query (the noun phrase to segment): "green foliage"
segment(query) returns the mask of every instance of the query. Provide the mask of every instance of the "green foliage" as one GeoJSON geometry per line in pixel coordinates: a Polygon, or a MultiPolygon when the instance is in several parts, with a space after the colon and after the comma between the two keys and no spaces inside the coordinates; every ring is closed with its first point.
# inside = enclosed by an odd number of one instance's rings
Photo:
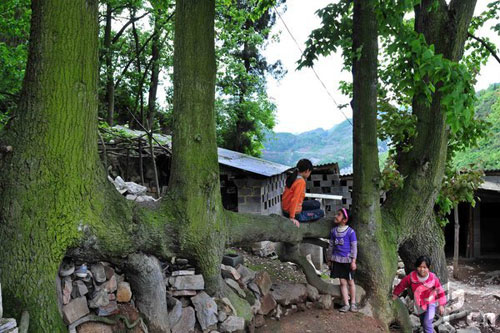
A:
{"type": "MultiPolygon", "coordinates": [[[[29,0],[2,0],[0,3],[0,119],[4,116],[1,115],[13,110],[16,105],[21,86],[27,59],[27,48],[29,33],[31,12],[29,0]]],[[[0,127],[2,121],[0,120],[0,127]]]]}
{"type": "Polygon", "coordinates": [[[309,67],[313,66],[314,61],[320,56],[326,56],[337,51],[340,47],[344,56],[344,69],[349,70],[352,64],[351,52],[352,44],[352,1],[342,0],[337,3],[333,3],[328,5],[324,8],[317,11],[316,13],[321,19],[322,23],[321,27],[312,31],[306,43],[306,48],[301,58],[298,63],[298,70],[305,66],[309,67]]]}
{"type": "MultiPolygon", "coordinates": [[[[172,1],[112,0],[105,2],[111,5],[113,29],[111,33],[112,42],[110,48],[106,49],[104,40],[105,20],[101,21],[100,32],[100,87],[99,91],[100,103],[99,114],[100,118],[106,119],[106,86],[108,69],[113,75],[115,88],[114,93],[114,122],[120,124],[128,124],[133,128],[141,128],[137,121],[146,126],[147,95],[151,82],[152,54],[152,42],[155,24],[159,30],[155,33],[159,36],[160,44],[160,58],[158,62],[161,71],[171,73],[171,68],[173,64],[173,22],[171,16],[174,10],[172,1]],[[110,52],[112,61],[110,70],[105,61],[106,52],[110,52]],[[133,20],[144,15],[141,19],[133,20]],[[121,31],[125,25],[126,29],[121,31]]],[[[170,103],[165,110],[157,103],[152,125],[153,129],[158,130],[167,122],[165,115],[169,111],[170,103]]],[[[102,6],[101,16],[106,17],[106,7],[102,6]]]]}
{"type": "Polygon", "coordinates": [[[382,169],[381,176],[379,183],[379,190],[386,192],[395,189],[403,187],[404,178],[397,169],[397,165],[393,158],[388,157],[385,162],[384,168],[382,169]]]}
{"type": "Polygon", "coordinates": [[[278,79],[285,75],[280,62],[269,65],[261,53],[271,36],[270,31],[275,22],[276,18],[272,8],[274,1],[263,2],[255,0],[243,1],[219,1],[217,8],[216,27],[217,34],[216,51],[218,66],[216,111],[218,142],[219,146],[259,157],[266,130],[274,128],[276,107],[269,99],[266,89],[266,75],[271,75],[278,79]]]}
{"type": "Polygon", "coordinates": [[[448,222],[446,216],[450,214],[452,208],[460,202],[468,202],[473,206],[475,206],[474,192],[480,185],[483,181],[484,172],[471,164],[468,168],[460,170],[453,170],[445,175],[440,193],[436,201],[437,211],[436,218],[441,226],[445,226],[448,222]]]}
{"type": "MultiPolygon", "coordinates": [[[[447,175],[437,202],[440,220],[446,214],[454,203],[462,200],[473,202],[473,190],[478,186],[480,171],[465,171],[457,172],[450,162],[455,156],[455,162],[463,167],[482,158],[489,158],[488,167],[497,167],[500,160],[499,137],[495,135],[483,136],[490,123],[493,130],[497,133],[500,116],[496,114],[496,98],[492,92],[486,93],[481,102],[477,103],[473,85],[480,68],[487,60],[489,53],[478,41],[471,39],[466,44],[466,53],[461,62],[452,61],[435,52],[434,45],[429,45],[422,34],[417,33],[414,29],[414,20],[409,14],[420,1],[416,0],[391,1],[379,1],[376,6],[378,22],[379,45],[378,134],[380,139],[389,141],[391,145],[386,167],[382,173],[380,187],[384,190],[401,186],[403,179],[397,171],[397,165],[393,162],[398,154],[408,152],[413,148],[412,142],[418,136],[416,125],[419,120],[413,110],[413,106],[430,109],[436,95],[440,96],[440,107],[445,116],[449,131],[447,175]],[[492,106],[492,113],[486,117],[485,110],[492,106]],[[480,155],[482,151],[489,155],[480,155]],[[474,116],[476,107],[478,115],[474,116]],[[466,150],[467,154],[459,153],[466,150]]],[[[317,12],[323,24],[320,28],[313,31],[306,43],[307,47],[299,63],[299,67],[312,66],[317,58],[341,49],[344,60],[344,69],[350,70],[353,58],[359,55],[359,50],[352,50],[352,1],[345,0],[328,6],[317,12]]],[[[473,19],[468,32],[473,33],[488,20],[499,18],[500,1],[491,1],[486,12],[473,19]]],[[[342,81],[340,88],[344,94],[352,96],[352,84],[342,81]]],[[[440,2],[435,1],[431,10],[440,11],[440,2]]],[[[492,49],[497,48],[486,39],[492,49]]]]}

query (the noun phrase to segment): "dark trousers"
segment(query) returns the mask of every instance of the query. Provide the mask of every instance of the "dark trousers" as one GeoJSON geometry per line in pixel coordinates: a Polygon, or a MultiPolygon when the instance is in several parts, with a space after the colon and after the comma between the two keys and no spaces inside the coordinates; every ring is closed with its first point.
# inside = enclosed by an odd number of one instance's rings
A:
{"type": "MultiPolygon", "coordinates": [[[[316,200],[307,200],[302,202],[302,211],[295,214],[295,219],[301,222],[311,222],[319,219],[324,217],[324,211],[320,209],[320,202],[316,200]]],[[[289,217],[289,214],[287,212],[283,212],[286,217],[289,217]]]]}

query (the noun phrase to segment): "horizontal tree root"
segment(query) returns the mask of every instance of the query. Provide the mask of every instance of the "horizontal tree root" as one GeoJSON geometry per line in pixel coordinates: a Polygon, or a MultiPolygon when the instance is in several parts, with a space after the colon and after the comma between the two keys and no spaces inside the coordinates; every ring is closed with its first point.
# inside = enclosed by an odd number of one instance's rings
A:
{"type": "Polygon", "coordinates": [[[147,328],[141,316],[135,321],[131,323],[128,318],[122,315],[116,315],[108,317],[103,317],[92,314],[86,316],[79,319],[73,323],[68,327],[70,333],[76,333],[76,328],[80,325],[86,322],[98,322],[110,325],[114,325],[118,323],[119,320],[122,320],[128,330],[135,328],[139,323],[141,326],[141,330],[142,328],[145,333],[149,333],[148,332],[147,328]]]}

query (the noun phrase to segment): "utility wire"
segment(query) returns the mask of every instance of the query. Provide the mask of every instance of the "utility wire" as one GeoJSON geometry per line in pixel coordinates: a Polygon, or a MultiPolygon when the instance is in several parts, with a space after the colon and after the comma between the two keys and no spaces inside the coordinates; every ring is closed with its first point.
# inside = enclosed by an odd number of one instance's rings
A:
{"type": "MultiPolygon", "coordinates": [[[[309,67],[311,68],[314,74],[317,79],[321,84],[325,90],[326,92],[338,109],[349,123],[352,127],[353,125],[351,121],[342,110],[339,105],[331,94],[326,86],[317,73],[313,66],[309,67]]],[[[293,35],[282,17],[276,8],[276,6],[272,6],[275,12],[285,27],[285,28],[292,39],[296,45],[301,54],[303,54],[303,51],[296,39],[293,35]]]]}

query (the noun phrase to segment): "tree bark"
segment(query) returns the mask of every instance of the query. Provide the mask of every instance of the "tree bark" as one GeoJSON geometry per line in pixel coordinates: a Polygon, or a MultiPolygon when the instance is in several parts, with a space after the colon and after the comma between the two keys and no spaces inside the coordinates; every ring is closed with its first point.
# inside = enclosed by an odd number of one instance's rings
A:
{"type": "MultiPolygon", "coordinates": [[[[434,204],[440,188],[445,169],[447,152],[448,134],[444,112],[441,107],[441,94],[438,86],[432,97],[432,102],[429,107],[419,99],[418,94],[414,97],[412,109],[417,118],[417,134],[412,143],[413,149],[407,153],[403,153],[398,157],[401,173],[405,178],[403,187],[388,194],[384,209],[391,217],[398,220],[404,231],[399,233],[399,242],[403,243],[415,234],[421,231],[421,226],[428,217],[432,216],[434,204]]],[[[415,7],[415,30],[424,35],[427,44],[434,45],[436,54],[442,54],[447,59],[454,61],[459,61],[463,54],[464,43],[467,37],[467,30],[472,17],[476,1],[472,0],[462,1],[451,1],[448,6],[444,0],[439,1],[439,6],[431,11],[434,1],[425,0],[415,7]]]]}
{"type": "Polygon", "coordinates": [[[112,8],[110,2],[106,6],[106,21],[104,39],[105,64],[106,68],[106,108],[107,110],[106,115],[107,123],[111,126],[113,126],[114,118],[114,73],[112,61],[112,43],[111,39],[112,23],[112,8]]]}
{"type": "Polygon", "coordinates": [[[29,54],[20,104],[8,130],[3,133],[0,140],[12,146],[13,152],[0,161],[0,236],[0,279],[3,285],[6,308],[12,313],[18,315],[27,308],[34,324],[33,332],[52,332],[65,330],[58,309],[55,282],[58,266],[67,248],[79,238],[78,226],[105,216],[102,206],[104,191],[94,191],[102,188],[96,175],[104,179],[104,174],[97,155],[97,104],[98,46],[97,1],[91,0],[60,1],[54,0],[33,0],[29,54]]]}
{"type": "Polygon", "coordinates": [[[221,203],[215,125],[214,101],[215,97],[215,76],[216,72],[214,38],[214,27],[215,5],[214,0],[201,1],[191,0],[179,0],[176,5],[176,13],[174,47],[174,111],[172,169],[170,182],[172,195],[175,199],[181,217],[178,221],[177,229],[181,246],[189,256],[196,260],[205,278],[207,290],[211,293],[218,293],[221,283],[220,264],[226,239],[226,230],[221,203]]]}
{"type": "Polygon", "coordinates": [[[459,232],[460,228],[458,210],[458,204],[456,204],[454,208],[454,246],[453,267],[453,277],[457,279],[459,274],[458,270],[459,270],[458,264],[459,258],[459,232]]]}
{"type": "Polygon", "coordinates": [[[139,311],[145,315],[147,319],[147,325],[150,332],[164,333],[169,331],[166,291],[165,284],[163,280],[163,275],[160,264],[157,258],[141,254],[133,254],[128,257],[126,265],[127,276],[131,284],[132,289],[136,299],[136,305],[139,311]]]}
{"type": "Polygon", "coordinates": [[[354,226],[357,231],[359,248],[360,248],[358,262],[360,269],[359,280],[367,290],[376,316],[387,324],[395,317],[387,296],[390,291],[391,284],[396,268],[396,240],[393,233],[386,231],[391,228],[390,221],[382,219],[379,201],[380,196],[378,186],[380,175],[378,164],[373,162],[378,160],[377,130],[377,63],[378,45],[377,22],[374,8],[376,2],[372,0],[354,0],[353,30],[353,54],[361,53],[355,56],[352,69],[353,75],[353,98],[352,102],[353,116],[353,206],[354,226]]]}

